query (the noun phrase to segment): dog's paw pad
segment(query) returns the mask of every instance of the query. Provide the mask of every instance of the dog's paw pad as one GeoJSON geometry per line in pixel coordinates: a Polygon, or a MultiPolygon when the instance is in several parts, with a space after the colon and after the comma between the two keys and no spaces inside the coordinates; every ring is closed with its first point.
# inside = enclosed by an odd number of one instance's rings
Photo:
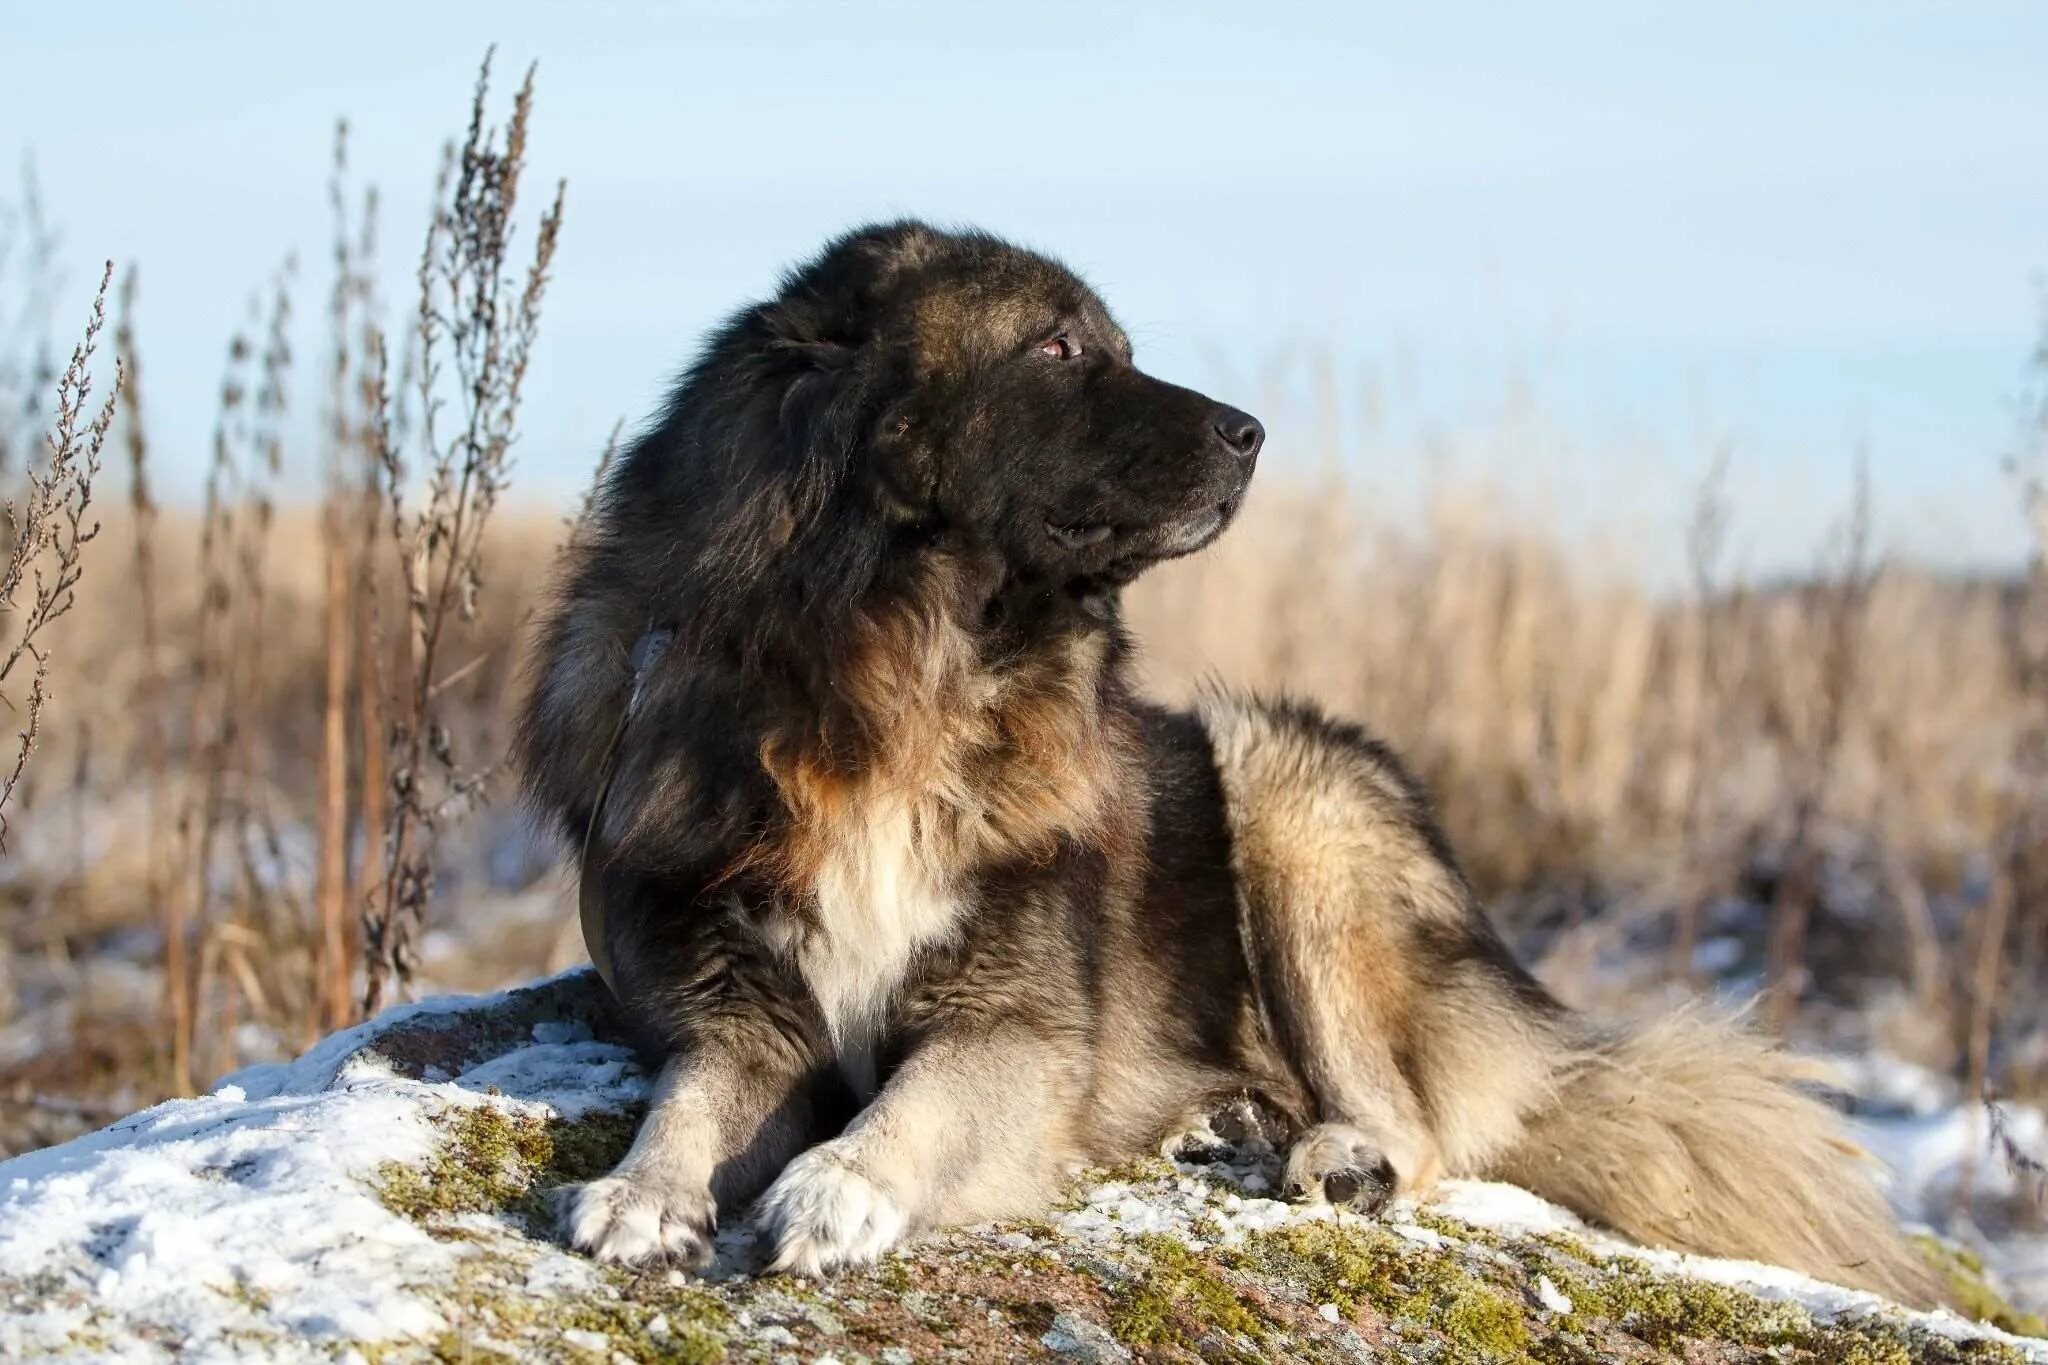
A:
{"type": "Polygon", "coordinates": [[[1161,1156],[1169,1162],[1177,1161],[1192,1164],[1211,1164],[1221,1161],[1231,1154],[1230,1145],[1204,1126],[1176,1133],[1163,1140],[1159,1149],[1161,1156]]]}
{"type": "Polygon", "coordinates": [[[1324,1124],[1306,1132],[1289,1152],[1282,1190],[1291,1200],[1324,1202],[1366,1213],[1376,1212],[1390,1200],[1398,1183],[1393,1164],[1363,1132],[1342,1124],[1324,1124]]]}
{"type": "Polygon", "coordinates": [[[801,1155],[787,1167],[761,1199],[757,1218],[773,1249],[771,1269],[818,1277],[838,1269],[872,1263],[899,1241],[908,1227],[908,1216],[894,1196],[831,1151],[829,1144],[801,1155]]]}
{"type": "Polygon", "coordinates": [[[600,1260],[635,1266],[663,1262],[694,1270],[705,1268],[711,1261],[715,1206],[709,1191],[637,1175],[615,1175],[563,1190],[560,1200],[560,1220],[571,1246],[600,1260]]]}

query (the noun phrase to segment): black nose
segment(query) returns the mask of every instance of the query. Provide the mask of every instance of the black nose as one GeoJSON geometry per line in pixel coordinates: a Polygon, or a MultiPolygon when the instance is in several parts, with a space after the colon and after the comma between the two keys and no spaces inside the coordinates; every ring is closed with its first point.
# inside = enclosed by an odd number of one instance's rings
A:
{"type": "Polygon", "coordinates": [[[1248,463],[1255,459],[1262,445],[1265,433],[1262,424],[1248,413],[1228,406],[1219,406],[1213,421],[1213,430],[1222,443],[1239,457],[1248,463]]]}

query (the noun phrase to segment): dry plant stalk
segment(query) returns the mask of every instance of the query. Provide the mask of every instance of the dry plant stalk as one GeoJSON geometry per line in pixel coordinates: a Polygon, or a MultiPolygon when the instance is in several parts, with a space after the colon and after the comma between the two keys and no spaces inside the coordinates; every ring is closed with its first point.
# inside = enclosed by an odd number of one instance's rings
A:
{"type": "Polygon", "coordinates": [[[1805,987],[1807,935],[1823,889],[1824,857],[1818,842],[1819,820],[1833,780],[1849,713],[1859,679],[1864,616],[1875,574],[1870,555],[1870,484],[1867,458],[1860,453],[1855,468],[1851,507],[1841,534],[1840,561],[1814,590],[1821,595],[1822,638],[1818,669],[1817,713],[1804,728],[1791,721],[1795,786],[1783,862],[1771,905],[1767,973],[1766,1017],[1781,1033],[1789,1029],[1805,987]]]}
{"type": "MultiPolygon", "coordinates": [[[[375,582],[374,565],[361,562],[374,550],[377,506],[362,497],[362,463],[376,459],[368,441],[373,283],[368,269],[373,250],[374,192],[366,197],[359,225],[352,225],[346,192],[348,124],[338,121],[328,190],[334,226],[334,277],[329,303],[331,358],[328,400],[328,439],[320,526],[323,563],[322,645],[324,654],[315,887],[316,946],[314,1005],[306,1020],[308,1033],[330,1031],[352,1022],[356,999],[352,977],[360,956],[360,921],[348,908],[360,892],[361,877],[350,861],[350,730],[351,674],[369,671],[369,662],[358,657],[365,643],[357,624],[364,614],[357,597],[375,582]]],[[[382,734],[365,737],[365,749],[381,752],[382,734]]]]}
{"type": "Polygon", "coordinates": [[[239,331],[229,342],[199,524],[198,597],[187,642],[184,685],[190,699],[186,726],[185,782],[178,813],[179,871],[177,887],[165,897],[163,959],[164,1012],[168,1034],[165,1085],[173,1095],[193,1091],[197,1001],[207,975],[191,952],[195,928],[202,931],[210,917],[214,845],[226,792],[230,745],[227,676],[233,608],[229,556],[234,534],[237,470],[233,431],[247,395],[246,369],[251,347],[239,331]]]}
{"type": "Polygon", "coordinates": [[[210,928],[201,960],[216,962],[234,988],[222,993],[213,1023],[211,1069],[217,1074],[234,1067],[233,1035],[246,1007],[250,1018],[264,1019],[292,1011],[285,997],[272,998],[266,979],[284,991],[304,987],[303,974],[271,971],[266,959],[292,947],[303,918],[292,905],[268,773],[270,732],[251,718],[244,698],[272,692],[267,632],[271,620],[267,565],[276,515],[275,491],[282,474],[282,437],[293,356],[288,338],[296,260],[288,255],[273,283],[264,321],[242,471],[242,492],[233,555],[231,646],[220,720],[233,745],[227,766],[230,800],[220,812],[226,822],[238,894],[230,897],[223,920],[210,928]]]}
{"type": "Polygon", "coordinates": [[[271,489],[281,468],[281,426],[290,355],[286,341],[292,268],[289,259],[274,283],[268,314],[252,299],[250,325],[267,336],[261,353],[241,331],[229,343],[200,519],[197,574],[199,586],[187,656],[186,780],[178,814],[179,876],[164,908],[164,1010],[169,1032],[166,1083],[173,1093],[190,1093],[196,1075],[198,1021],[203,1012],[212,1028],[212,1065],[232,1064],[231,1041],[244,1002],[262,1016],[272,1012],[256,959],[278,947],[284,918],[270,902],[277,889],[278,839],[267,809],[255,701],[267,692],[265,563],[275,511],[271,489]],[[252,924],[245,910],[269,911],[252,924]]]}
{"type": "Polygon", "coordinates": [[[2048,1213],[2048,1164],[2024,1150],[2011,1130],[2010,1121],[2003,1106],[1987,1096],[1981,1105],[1988,1120],[1990,1141],[2018,1185],[2024,1201],[2043,1213],[2048,1213]]]}
{"type": "MultiPolygon", "coordinates": [[[[0,274],[18,268],[21,286],[8,292],[20,299],[20,307],[9,315],[0,315],[0,479],[26,466],[43,433],[46,395],[57,378],[51,335],[51,319],[59,282],[58,235],[43,212],[38,180],[32,159],[23,161],[19,207],[11,212],[0,204],[0,274]]],[[[11,549],[5,525],[0,525],[0,556],[11,549]]]]}
{"type": "Polygon", "coordinates": [[[1711,783],[1717,768],[1717,744],[1724,706],[1724,664],[1717,646],[1720,631],[1721,565],[1729,517],[1725,488],[1731,453],[1725,446],[1717,449],[1696,492],[1686,541],[1691,600],[1689,675],[1692,708],[1690,745],[1685,762],[1682,826],[1684,883],[1679,890],[1670,961],[1671,974],[1686,981],[1692,979],[1699,922],[1724,861],[1715,857],[1711,783]]]}
{"type": "Polygon", "coordinates": [[[8,826],[6,809],[35,751],[49,698],[49,651],[38,641],[44,630],[74,607],[84,548],[98,535],[99,523],[90,519],[93,487],[125,377],[117,357],[114,381],[96,413],[87,416],[93,381],[90,367],[104,323],[113,267],[110,260],[104,268],[83,338],[59,380],[55,422],[46,437],[43,464],[26,472],[26,493],[6,502],[7,552],[0,566],[0,685],[3,689],[26,660],[29,677],[25,698],[19,703],[0,690],[0,704],[19,717],[20,728],[11,766],[0,766],[0,851],[4,851],[8,826]]]}
{"type": "MultiPolygon", "coordinates": [[[[2015,730],[2002,797],[2001,825],[1990,887],[1971,925],[1974,949],[1966,983],[1964,1088],[1990,1118],[1992,1145],[2000,1148],[2017,1177],[2030,1182],[2037,1199],[2048,1199],[2048,1179],[2039,1163],[2025,1157],[2009,1134],[1992,1094],[1992,1048],[2006,975],[2003,969],[2018,926],[2020,969],[2012,974],[2026,994],[2039,995],[2036,962],[2048,924],[2039,867],[2044,839],[2048,839],[2048,490],[2037,467],[2021,468],[2022,459],[2035,466],[2048,448],[2048,335],[2039,360],[2045,390],[2029,438],[2042,448],[2011,462],[2033,546],[2026,579],[2005,622],[2004,653],[2016,689],[2026,706],[2024,723],[2015,730]]],[[[1958,1205],[1967,1207],[1976,1178],[1975,1144],[1958,1189],[1958,1205]]]]}
{"type": "MultiPolygon", "coordinates": [[[[375,313],[370,265],[376,255],[377,190],[372,186],[365,188],[355,255],[362,294],[353,377],[357,420],[352,439],[358,461],[354,485],[352,584],[354,611],[351,627],[355,661],[354,693],[360,762],[360,827],[364,833],[360,855],[350,870],[345,903],[359,909],[347,924],[348,978],[365,958],[364,925],[376,915],[384,879],[382,837],[388,826],[389,784],[386,775],[387,646],[379,623],[380,555],[386,552],[381,434],[387,429],[378,419],[382,397],[381,338],[375,313]]],[[[346,1008],[352,1013],[360,1000],[351,992],[346,1008]]]]}
{"type": "Polygon", "coordinates": [[[404,989],[415,966],[415,941],[433,890],[435,845],[444,827],[481,803],[498,760],[468,767],[456,758],[454,733],[439,701],[449,679],[440,676],[441,656],[455,626],[475,621],[481,589],[485,526],[508,481],[519,406],[561,219],[563,187],[539,219],[531,264],[522,281],[513,281],[510,257],[533,87],[530,68],[502,134],[484,124],[491,60],[487,54],[477,81],[466,139],[446,163],[420,266],[416,342],[425,492],[418,510],[406,510],[407,469],[384,404],[377,423],[408,627],[405,675],[390,729],[390,810],[385,843],[386,875],[378,900],[366,918],[366,1014],[380,1009],[393,976],[404,989]]]}
{"type": "MultiPolygon", "coordinates": [[[[123,432],[128,459],[131,548],[140,641],[139,668],[131,698],[131,711],[137,726],[135,763],[147,787],[147,804],[145,896],[159,919],[168,967],[176,901],[165,879],[165,837],[171,826],[169,750],[163,711],[169,702],[164,672],[162,624],[157,589],[157,540],[160,512],[152,494],[135,327],[137,270],[132,264],[123,279],[115,337],[117,356],[126,374],[123,432]]],[[[170,990],[164,990],[164,1039],[176,1038],[180,1020],[170,990]]],[[[168,1041],[158,1059],[167,1071],[174,1063],[168,1041]]],[[[182,949],[173,975],[182,975],[182,949]]]]}

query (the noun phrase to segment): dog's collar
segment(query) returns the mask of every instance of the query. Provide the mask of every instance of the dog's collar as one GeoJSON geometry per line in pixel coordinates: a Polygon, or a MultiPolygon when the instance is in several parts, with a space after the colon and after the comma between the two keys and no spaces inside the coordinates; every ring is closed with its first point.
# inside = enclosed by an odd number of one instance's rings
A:
{"type": "Polygon", "coordinates": [[[616,775],[617,762],[627,727],[640,708],[652,669],[673,643],[675,631],[671,626],[655,626],[642,633],[627,656],[633,680],[626,705],[621,713],[605,751],[597,796],[587,823],[579,863],[579,913],[581,930],[588,954],[602,981],[616,998],[618,990],[606,936],[605,909],[601,884],[607,852],[600,834],[604,809],[616,775]]]}

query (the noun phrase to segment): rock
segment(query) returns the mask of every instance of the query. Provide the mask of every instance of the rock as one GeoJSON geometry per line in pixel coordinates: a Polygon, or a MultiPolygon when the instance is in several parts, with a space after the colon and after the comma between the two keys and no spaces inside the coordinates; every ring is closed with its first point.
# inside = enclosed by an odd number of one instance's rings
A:
{"type": "Polygon", "coordinates": [[[1055,1316],[1051,1326],[1040,1338],[1040,1343],[1056,1354],[1091,1365],[1104,1365],[1131,1360],[1131,1352],[1117,1341],[1106,1328],[1070,1313],[1060,1313],[1055,1316]]]}
{"type": "Polygon", "coordinates": [[[1435,1361],[1721,1359],[2048,1362],[2048,1343],[1886,1303],[1771,1268],[1701,1260],[1620,1244],[1520,1190],[1453,1182],[1427,1207],[1395,1204],[1375,1219],[1273,1201],[1273,1146],[1240,1116],[1184,1157],[1092,1173],[1041,1218],[942,1234],[826,1285],[755,1273],[759,1249],[743,1220],[722,1230],[708,1277],[600,1266],[561,1247],[550,1231],[553,1191],[607,1170],[629,1143],[649,1085],[593,975],[580,970],[501,995],[407,1006],[321,1043],[297,1062],[245,1070],[202,1098],[164,1104],[66,1144],[0,1164],[0,1358],[169,1360],[182,1355],[273,1360],[813,1361],[1234,1359],[1300,1361],[1408,1358],[1435,1361]]]}

